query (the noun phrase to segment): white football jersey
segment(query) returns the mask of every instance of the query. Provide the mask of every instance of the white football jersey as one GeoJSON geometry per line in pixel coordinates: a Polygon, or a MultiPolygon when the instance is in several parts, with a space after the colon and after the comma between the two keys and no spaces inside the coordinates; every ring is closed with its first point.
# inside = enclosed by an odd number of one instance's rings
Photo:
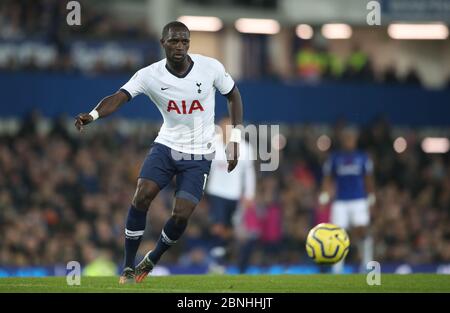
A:
{"type": "Polygon", "coordinates": [[[180,152],[194,154],[207,154],[215,151],[215,144],[214,140],[215,132],[214,116],[215,112],[215,94],[216,88],[223,95],[229,94],[234,88],[234,82],[221,63],[215,59],[197,54],[189,54],[193,62],[187,72],[182,76],[172,72],[166,67],[166,58],[138,71],[121,89],[131,98],[141,94],[147,95],[156,105],[163,117],[163,124],[155,141],[180,152]]]}
{"type": "Polygon", "coordinates": [[[222,139],[222,135],[216,135],[216,153],[211,165],[211,170],[207,182],[206,192],[211,195],[231,200],[239,200],[243,197],[249,200],[254,200],[256,185],[256,180],[253,156],[253,150],[250,144],[243,140],[241,142],[239,146],[239,160],[234,170],[228,173],[228,163],[225,152],[226,147],[222,139]]]}

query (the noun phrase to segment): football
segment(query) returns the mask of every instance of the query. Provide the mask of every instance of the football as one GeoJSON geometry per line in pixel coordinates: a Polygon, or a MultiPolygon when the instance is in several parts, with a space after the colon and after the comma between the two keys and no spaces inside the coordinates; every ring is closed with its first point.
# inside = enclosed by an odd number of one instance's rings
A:
{"type": "Polygon", "coordinates": [[[344,259],[348,253],[350,244],[350,241],[346,231],[344,229],[333,224],[325,223],[321,223],[311,229],[307,237],[306,244],[306,250],[309,257],[319,264],[334,264],[344,259]]]}

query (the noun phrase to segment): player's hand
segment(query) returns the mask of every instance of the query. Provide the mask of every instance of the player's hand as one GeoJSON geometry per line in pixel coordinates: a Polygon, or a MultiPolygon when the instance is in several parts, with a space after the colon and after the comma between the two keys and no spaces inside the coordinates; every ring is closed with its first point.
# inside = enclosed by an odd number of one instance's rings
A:
{"type": "Polygon", "coordinates": [[[368,196],[367,200],[369,207],[373,207],[376,203],[376,197],[375,193],[370,193],[368,196]]]}
{"type": "Polygon", "coordinates": [[[226,151],[225,150],[228,163],[228,172],[231,172],[236,166],[238,162],[239,154],[239,143],[234,142],[230,142],[227,144],[226,151]]]}
{"type": "Polygon", "coordinates": [[[93,121],[93,117],[90,114],[86,113],[81,113],[76,117],[75,126],[78,130],[78,131],[82,131],[83,130],[83,126],[88,124],[92,122],[93,121]]]}
{"type": "Polygon", "coordinates": [[[330,200],[330,196],[328,192],[322,191],[324,192],[321,192],[318,198],[320,206],[324,206],[328,204],[330,200]]]}
{"type": "Polygon", "coordinates": [[[242,205],[243,208],[246,209],[254,206],[255,205],[255,201],[253,199],[249,199],[244,197],[241,201],[242,205]]]}

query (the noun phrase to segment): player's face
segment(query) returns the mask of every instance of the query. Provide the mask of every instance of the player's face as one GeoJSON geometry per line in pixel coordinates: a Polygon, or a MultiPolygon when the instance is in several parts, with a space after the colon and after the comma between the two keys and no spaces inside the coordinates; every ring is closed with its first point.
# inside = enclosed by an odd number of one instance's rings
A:
{"type": "Polygon", "coordinates": [[[349,150],[350,151],[355,149],[357,145],[357,143],[358,137],[356,133],[350,132],[344,132],[342,135],[341,139],[342,141],[342,146],[345,150],[349,150]]]}
{"type": "Polygon", "coordinates": [[[185,61],[189,49],[190,39],[189,32],[184,29],[180,29],[174,28],[169,30],[167,36],[161,40],[161,44],[165,50],[166,58],[170,61],[176,63],[181,63],[185,61]]]}

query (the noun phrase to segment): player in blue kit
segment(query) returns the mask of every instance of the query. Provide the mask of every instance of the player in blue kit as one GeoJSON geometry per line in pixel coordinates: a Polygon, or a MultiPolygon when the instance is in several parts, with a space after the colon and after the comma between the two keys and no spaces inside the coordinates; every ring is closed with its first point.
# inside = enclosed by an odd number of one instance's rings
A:
{"type": "Polygon", "coordinates": [[[89,113],[82,113],[76,119],[75,125],[80,132],[85,125],[114,112],[123,104],[140,94],[145,94],[150,98],[162,114],[164,122],[143,164],[138,178],[136,191],[129,209],[125,230],[125,246],[124,269],[118,283],[140,282],[146,277],[167,250],[176,243],[186,229],[188,220],[202,196],[210,169],[215,150],[215,132],[214,115],[216,90],[227,97],[230,119],[233,127],[226,150],[229,173],[236,167],[239,155],[240,129],[235,127],[242,124],[242,101],[239,91],[230,75],[226,72],[222,64],[215,59],[195,54],[188,54],[190,39],[189,29],[182,22],[171,22],[164,27],[160,41],[167,57],[140,70],[114,94],[105,98],[89,113]],[[147,212],[152,201],[161,190],[176,176],[175,204],[171,216],[165,225],[155,248],[147,253],[142,261],[135,268],[135,258],[145,229],[147,212]]]}
{"type": "MultiPolygon", "coordinates": [[[[369,157],[365,152],[357,150],[358,133],[355,129],[348,127],[343,130],[340,136],[341,149],[331,154],[331,155],[324,165],[323,170],[324,177],[322,191],[319,197],[319,203],[323,205],[327,204],[331,198],[332,183],[335,182],[335,198],[331,208],[331,213],[330,222],[345,229],[354,228],[354,232],[360,240],[358,251],[362,251],[361,260],[361,269],[365,268],[367,263],[373,259],[373,249],[372,239],[369,234],[370,214],[370,208],[375,202],[373,175],[373,163],[369,157]]],[[[333,270],[336,274],[342,272],[343,266],[343,261],[334,266],[333,270]]]]}

